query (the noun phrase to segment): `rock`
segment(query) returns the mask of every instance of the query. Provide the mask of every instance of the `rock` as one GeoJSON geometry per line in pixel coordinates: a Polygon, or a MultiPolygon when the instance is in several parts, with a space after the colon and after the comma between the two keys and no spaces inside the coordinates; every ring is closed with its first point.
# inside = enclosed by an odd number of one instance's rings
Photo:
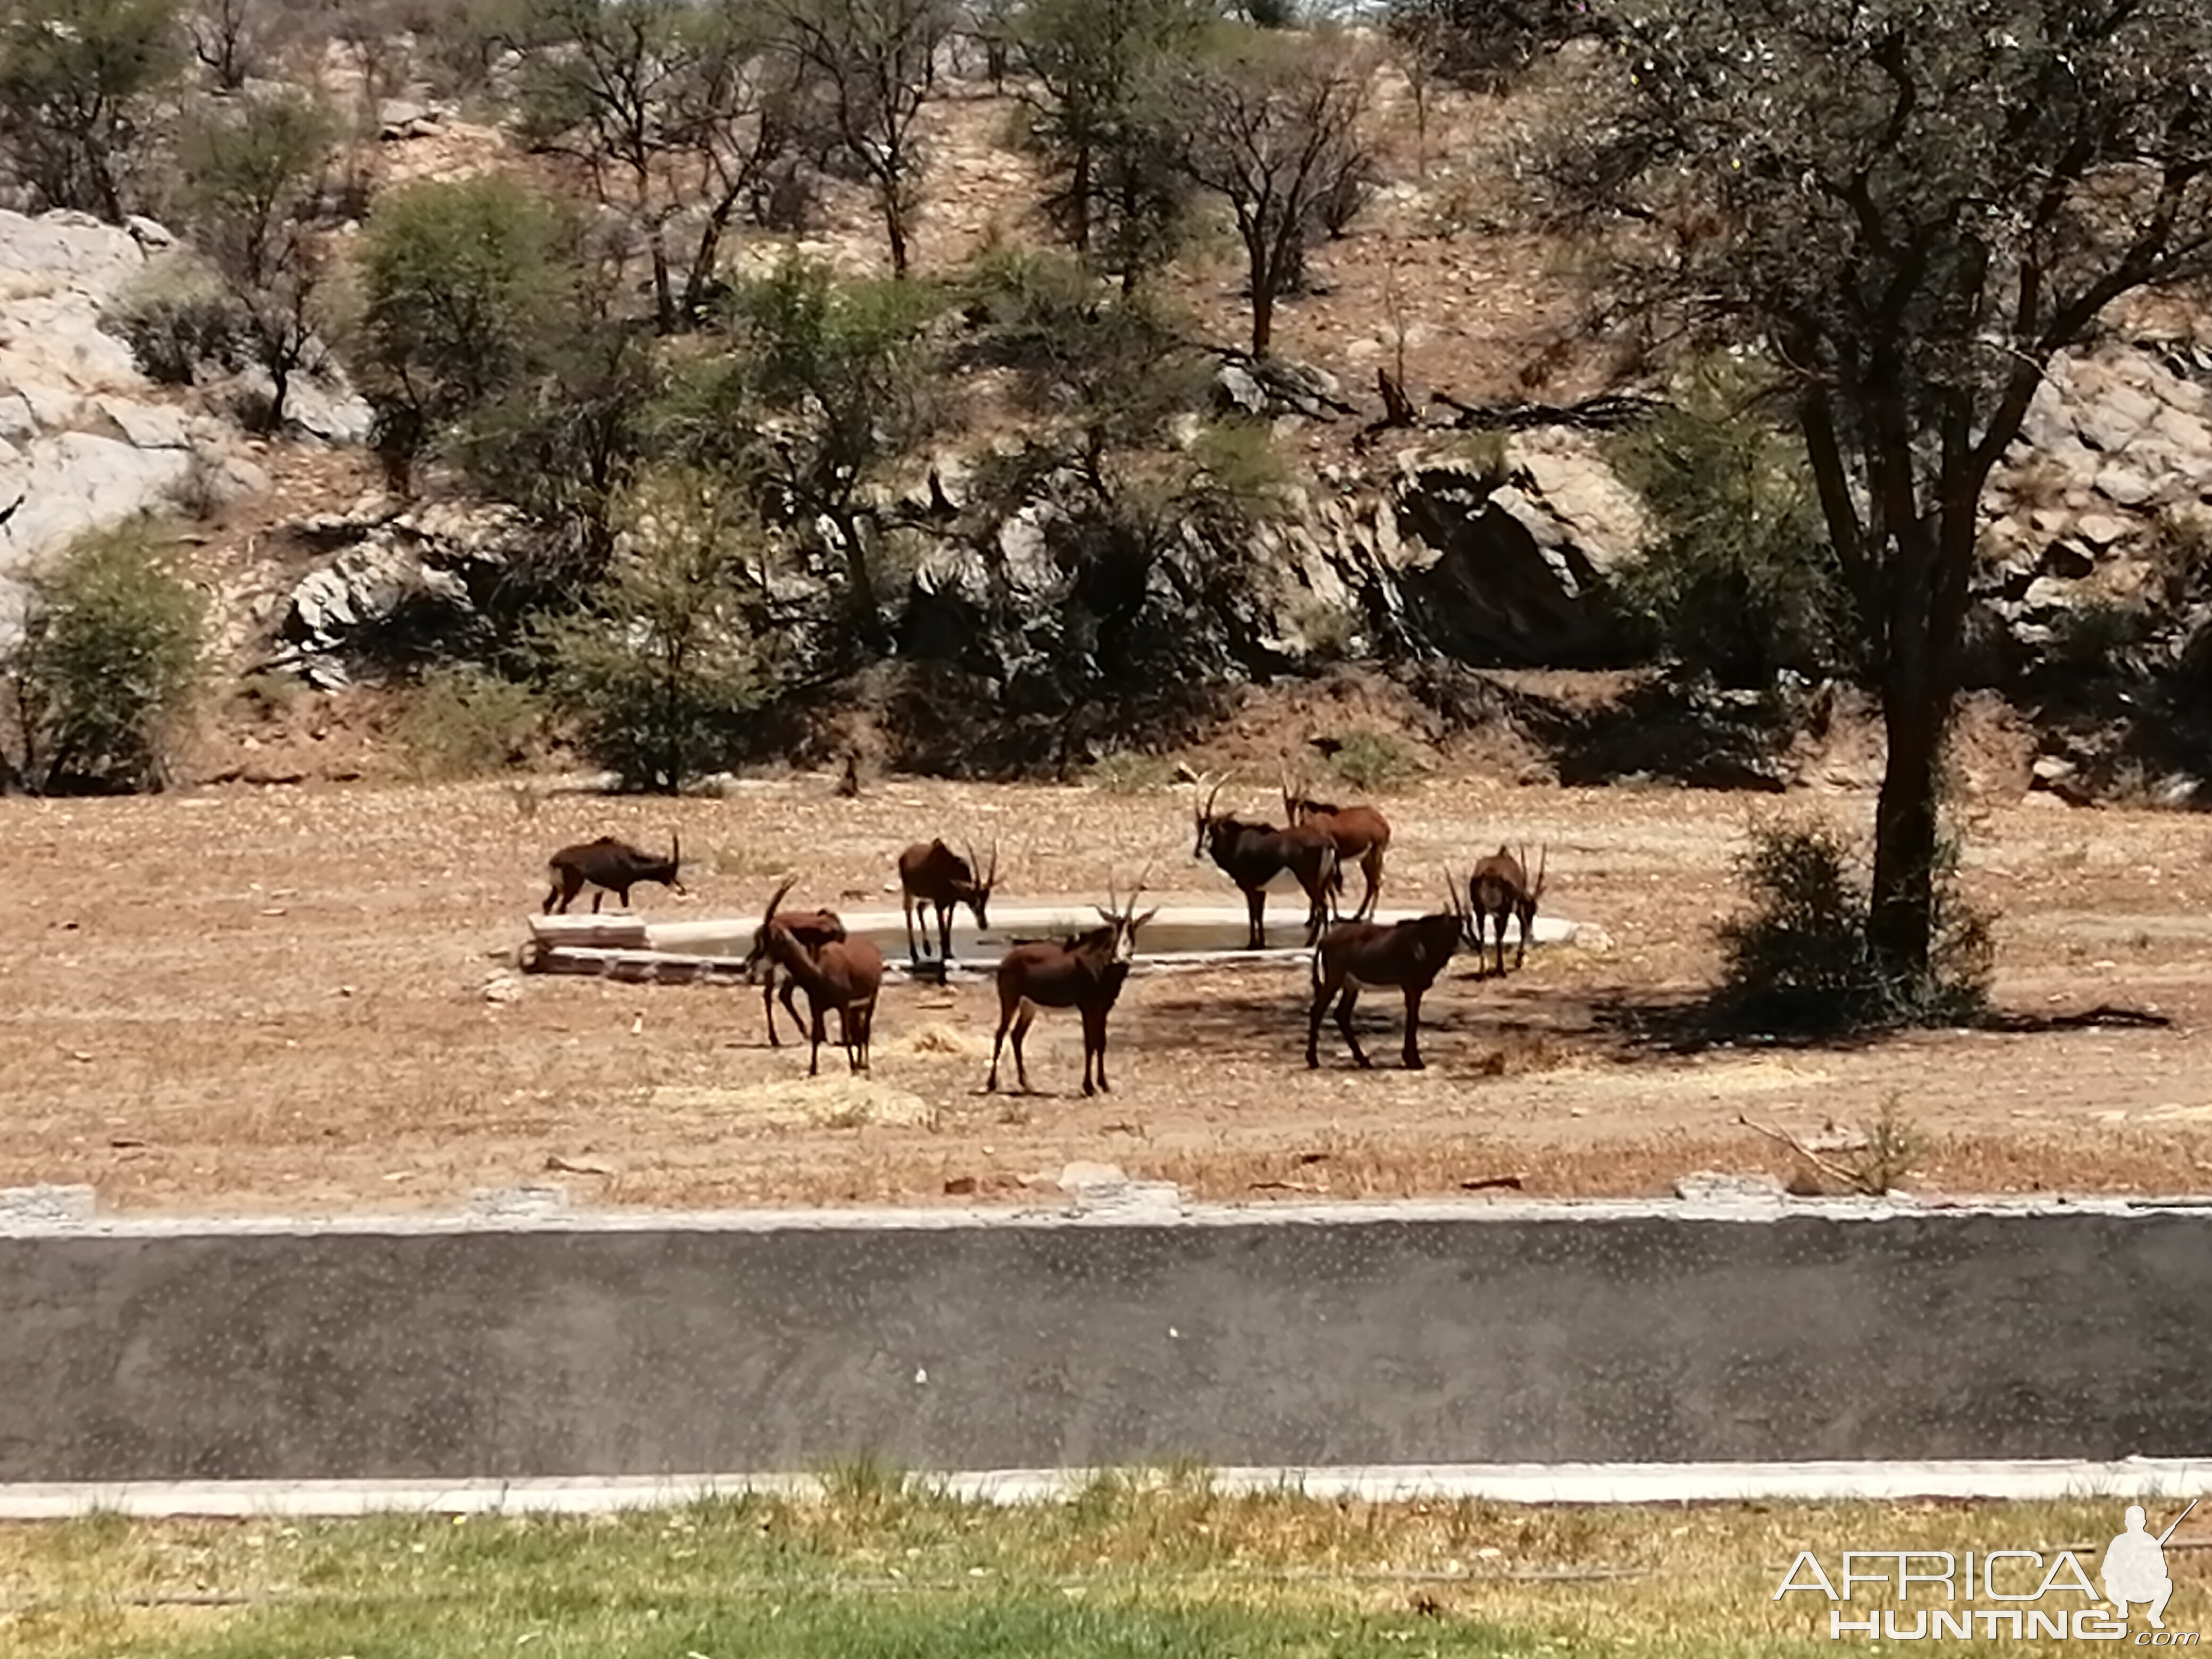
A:
{"type": "Polygon", "coordinates": [[[1263,415],[1267,410],[1267,397],[1250,372],[1233,363],[1225,363],[1217,371],[1213,383],[1218,400],[1223,407],[1254,415],[1263,415]]]}
{"type": "Polygon", "coordinates": [[[568,1196],[565,1188],[557,1185],[545,1184],[474,1189],[470,1195],[467,1206],[471,1214],[494,1218],[526,1218],[560,1213],[568,1208],[568,1196]]]}
{"type": "Polygon", "coordinates": [[[2091,513],[2083,514],[2076,522],[2074,533],[2093,548],[2102,549],[2117,543],[2128,534],[2130,526],[2124,521],[2106,514],[2091,513]]]}
{"type": "Polygon", "coordinates": [[[1675,1189],[1678,1198],[1694,1202],[1729,1201],[1764,1203],[1784,1200],[1788,1194],[1784,1182],[1771,1174],[1741,1174],[1709,1170],[1695,1170],[1680,1178],[1675,1189]]]}
{"type": "Polygon", "coordinates": [[[1398,534],[1421,545],[1396,578],[1409,628],[1446,654],[1473,663],[1570,666],[1601,658],[1610,641],[1611,622],[1595,601],[1603,570],[1632,550],[1635,516],[1624,511],[1588,467],[1554,453],[1546,456],[1545,473],[1565,496],[1565,510],[1553,501],[1533,465],[1517,475],[1520,482],[1499,485],[1460,468],[1417,464],[1395,493],[1398,534]]]}
{"type": "MultiPolygon", "coordinates": [[[[2138,507],[2151,501],[2161,493],[2161,486],[2135,466],[2114,465],[2106,466],[2097,474],[2094,488],[2109,501],[2124,507],[2138,507]]],[[[2117,539],[2125,528],[2122,526],[2104,539],[2106,543],[2117,539]]]]}
{"type": "Polygon", "coordinates": [[[385,100],[379,108],[379,138],[384,142],[396,142],[436,136],[442,124],[441,112],[425,106],[399,100],[385,100]]]}
{"type": "Polygon", "coordinates": [[[1093,1191],[1114,1190],[1127,1185],[1129,1178],[1119,1165],[1079,1160],[1066,1164],[1054,1182],[1060,1189],[1071,1194],[1093,1191]]]}
{"type": "Polygon", "coordinates": [[[95,1218],[97,1206],[96,1188],[86,1184],[42,1184],[0,1189],[0,1228],[10,1224],[37,1226],[88,1223],[95,1218]]]}
{"type": "Polygon", "coordinates": [[[122,441],[141,450],[185,448],[190,445],[184,413],[173,408],[137,404],[117,397],[104,397],[93,400],[93,405],[122,441]]]}
{"type": "Polygon", "coordinates": [[[2054,541],[2045,550],[2039,574],[2063,580],[2074,580],[2089,576],[2095,570],[2095,559],[2091,552],[2075,544],[2064,541],[2054,541]]]}
{"type": "Polygon", "coordinates": [[[2107,362],[2079,362],[2069,378],[2077,402],[2073,419],[2082,441],[2092,447],[2110,453],[2124,449],[2160,412],[2159,401],[2124,382],[2107,362]]]}
{"type": "MultiPolygon", "coordinates": [[[[482,638],[487,623],[483,611],[507,565],[509,541],[521,530],[519,517],[509,509],[438,503],[416,514],[390,514],[390,503],[373,496],[343,514],[319,514],[295,527],[303,540],[341,545],[331,562],[303,577],[292,589],[279,635],[306,653],[342,651],[460,652],[482,638]]],[[[347,679],[343,665],[325,660],[302,669],[320,684],[347,679]]]]}
{"type": "MultiPolygon", "coordinates": [[[[181,489],[228,501],[267,489],[269,481],[232,414],[238,377],[186,388],[154,386],[141,370],[117,318],[140,284],[174,274],[181,284],[195,281],[194,256],[163,226],[139,216],[112,226],[81,213],[52,212],[33,216],[0,210],[0,341],[5,341],[4,377],[0,377],[0,503],[22,494],[25,504],[0,526],[0,647],[12,639],[21,613],[14,577],[21,566],[88,532],[175,503],[181,489]]],[[[294,386],[301,427],[337,441],[359,442],[368,431],[368,410],[334,374],[326,384],[302,375],[294,386]]]]}
{"type": "MultiPolygon", "coordinates": [[[[2212,425],[2197,413],[2169,405],[2160,410],[2153,421],[2153,431],[2172,447],[2201,476],[2208,464],[2212,464],[2212,425]]],[[[2198,394],[2199,408],[2204,395],[2202,388],[2189,387],[2198,394]]]]}

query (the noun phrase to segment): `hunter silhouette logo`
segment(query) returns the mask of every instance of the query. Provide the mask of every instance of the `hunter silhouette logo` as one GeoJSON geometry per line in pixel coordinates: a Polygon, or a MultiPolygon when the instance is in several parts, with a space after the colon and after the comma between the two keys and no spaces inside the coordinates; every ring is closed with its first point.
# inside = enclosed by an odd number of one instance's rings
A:
{"type": "Polygon", "coordinates": [[[2165,1565],[2164,1545],[2197,1502],[2194,1498],[2164,1531],[2154,1538],[2146,1530],[2146,1511],[2141,1504],[2130,1505],[2124,1514],[2125,1529],[2112,1540],[2104,1554],[2100,1573],[2107,1598],[2118,1607],[2119,1618],[2129,1619],[2131,1604],[2140,1602],[2147,1605],[2148,1623],[2154,1630],[2164,1630],[2162,1614],[2175,1589],[2165,1565]]]}
{"type": "Polygon", "coordinates": [[[2192,1499],[2160,1533],[2151,1534],[2144,1506],[2132,1504],[2124,1511],[2124,1528],[2106,1547],[2094,1581],[2085,1561],[2070,1550],[2001,1549],[1959,1553],[1928,1549],[1845,1551],[1834,1576],[1812,1551],[1800,1551],[1771,1598],[1778,1602],[1791,1593],[1811,1593],[1827,1601],[1829,1639],[1859,1634],[1873,1640],[2065,1639],[2124,1642],[2132,1646],[2193,1647],[2200,1644],[2197,1632],[2168,1632],[2162,1618],[2176,1588],[2166,1565],[2165,1547],[2199,1500],[2192,1499]],[[2131,1614],[2142,1608],[2148,1628],[2132,1627],[2131,1614]]]}

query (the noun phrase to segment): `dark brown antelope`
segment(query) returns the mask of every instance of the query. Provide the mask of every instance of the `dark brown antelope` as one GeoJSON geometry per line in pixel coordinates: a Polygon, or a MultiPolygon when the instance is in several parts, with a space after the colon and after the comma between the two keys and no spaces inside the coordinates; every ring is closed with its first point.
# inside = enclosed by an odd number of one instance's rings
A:
{"type": "MultiPolygon", "coordinates": [[[[781,912],[775,917],[778,925],[789,931],[811,956],[817,955],[823,945],[847,939],[847,933],[837,913],[825,908],[805,912],[781,912]]],[[[742,969],[749,982],[759,974],[763,988],[763,1007],[770,1047],[781,1047],[774,1012],[780,986],[777,968],[769,951],[769,927],[765,922],[756,932],[742,969]]],[[[793,1003],[799,982],[787,973],[780,979],[781,1000],[787,1015],[804,1030],[805,1025],[793,1003]]]]}
{"type": "Polygon", "coordinates": [[[878,948],[865,939],[850,938],[828,942],[810,953],[789,923],[777,915],[779,906],[797,878],[787,878],[770,899],[761,925],[767,956],[806,993],[810,1006],[810,1077],[816,1076],[827,1015],[834,1009],[839,1016],[841,1042],[847,1053],[851,1071],[856,1073],[868,1071],[872,1019],[884,968],[878,948]]]}
{"type": "Polygon", "coordinates": [[[1521,927],[1514,967],[1518,969],[1523,963],[1540,899],[1545,889],[1547,848],[1540,848],[1539,861],[1533,882],[1527,873],[1525,846],[1517,859],[1502,844],[1497,853],[1477,862],[1468,879],[1468,896],[1474,920],[1475,949],[1480,957],[1486,917],[1494,925],[1498,975],[1504,974],[1504,945],[1508,916],[1517,916],[1521,927]]]}
{"type": "Polygon", "coordinates": [[[1351,1015],[1362,987],[1400,988],[1406,1002],[1402,1064],[1410,1071],[1425,1067],[1417,1044],[1421,1000],[1462,944],[1473,944],[1472,914],[1460,904],[1455,886],[1446,876],[1449,910],[1387,924],[1357,921],[1340,923],[1328,931],[1313,953],[1311,976],[1313,993],[1305,1059],[1310,1068],[1318,1067],[1317,1041],[1322,1021],[1332,1000],[1336,1003],[1335,1022],[1360,1068],[1372,1066],[1354,1032],[1351,1015]]]}
{"type": "Polygon", "coordinates": [[[1287,822],[1294,825],[1310,824],[1327,830],[1334,840],[1340,863],[1357,863],[1365,881],[1363,897],[1351,919],[1371,920],[1377,904],[1391,834],[1389,823],[1378,809],[1360,804],[1347,807],[1313,800],[1304,781],[1293,787],[1286,770],[1282,775],[1282,792],[1287,822]]]}
{"type": "Polygon", "coordinates": [[[586,884],[595,887],[592,911],[598,915],[605,892],[613,891],[620,903],[628,904],[632,886],[645,881],[659,882],[679,896],[688,891],[679,881],[680,845],[676,831],[672,830],[672,852],[664,859],[611,836],[563,847],[550,856],[547,867],[553,884],[541,911],[567,913],[572,902],[586,884]]]}
{"type": "Polygon", "coordinates": [[[966,860],[953,853],[940,838],[911,845],[900,854],[897,864],[902,890],[910,961],[918,964],[921,958],[915,945],[914,919],[917,907],[924,911],[924,938],[927,931],[927,910],[935,909],[942,964],[951,963],[951,916],[956,906],[964,903],[970,908],[979,930],[988,927],[987,904],[998,878],[998,848],[994,842],[988,865],[979,878],[972,844],[966,860]]]}
{"type": "Polygon", "coordinates": [[[1076,1007],[1081,1015],[1085,1053],[1084,1095],[1110,1091],[1106,1071],[1106,1021],[1130,969],[1138,929],[1157,915],[1158,907],[1136,915],[1135,902],[1144,888],[1141,879],[1125,904],[1115,900],[1109,883],[1109,905],[1096,908],[1105,926],[1060,940],[1022,943],[1011,949],[999,963],[996,974],[1000,1012],[986,1092],[996,1091],[1001,1048],[1011,1031],[1019,1089],[1029,1092],[1023,1049],[1024,1039],[1039,1009],[1076,1007]]]}
{"type": "Polygon", "coordinates": [[[1331,895],[1342,892],[1342,878],[1335,842],[1328,831],[1313,824],[1279,830],[1267,823],[1247,821],[1213,811],[1223,782],[1216,782],[1195,816],[1194,861],[1208,856],[1247,896],[1249,926],[1248,950],[1265,949],[1264,912],[1267,886],[1288,872],[1310,900],[1306,945],[1314,945],[1328,920],[1331,895]]]}

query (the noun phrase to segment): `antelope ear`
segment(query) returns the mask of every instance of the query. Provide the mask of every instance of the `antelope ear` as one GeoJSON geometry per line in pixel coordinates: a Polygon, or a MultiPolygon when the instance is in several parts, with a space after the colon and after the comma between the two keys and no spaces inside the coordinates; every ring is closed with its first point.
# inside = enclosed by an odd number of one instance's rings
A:
{"type": "Polygon", "coordinates": [[[1160,907],[1155,906],[1133,920],[1131,923],[1132,932],[1147,923],[1159,913],[1160,907]]]}
{"type": "Polygon", "coordinates": [[[1118,925],[1120,919],[1113,913],[1105,908],[1094,905],[1094,908],[1104,922],[1110,926],[1118,925]]]}

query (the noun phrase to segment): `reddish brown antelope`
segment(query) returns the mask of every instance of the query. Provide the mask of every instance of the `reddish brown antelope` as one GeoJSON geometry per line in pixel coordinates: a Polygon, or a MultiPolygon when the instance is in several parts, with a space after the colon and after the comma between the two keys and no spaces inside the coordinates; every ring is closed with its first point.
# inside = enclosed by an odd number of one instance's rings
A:
{"type": "Polygon", "coordinates": [[[1039,1009],[1076,1007],[1081,1015],[1085,1054],[1083,1094],[1092,1097],[1094,1060],[1097,1091],[1110,1091],[1106,1072],[1106,1021],[1130,969],[1138,929],[1157,915],[1158,907],[1136,915],[1134,905],[1144,887],[1141,879],[1125,904],[1115,899],[1110,884],[1109,906],[1095,907],[1106,926],[1058,941],[1028,942],[1014,945],[1000,962],[996,973],[1000,1012],[986,1092],[997,1090],[1000,1052],[1011,1030],[1018,1087],[1030,1091],[1024,1058],[1023,1041],[1039,1009]]]}
{"type": "Polygon", "coordinates": [[[1525,846],[1517,860],[1502,843],[1497,853],[1477,862],[1470,874],[1468,890],[1474,921],[1474,942],[1479,958],[1482,949],[1486,916],[1494,926],[1498,975],[1504,974],[1504,945],[1508,916],[1517,916],[1521,927],[1515,961],[1516,969],[1522,966],[1540,899],[1545,889],[1548,848],[1540,848],[1539,861],[1533,883],[1527,874],[1525,846]]]}
{"type": "Polygon", "coordinates": [[[1401,988],[1405,1003],[1404,1066],[1409,1070],[1425,1069],[1417,1042],[1421,1000],[1462,944],[1475,943],[1471,932],[1472,914],[1460,905],[1456,888],[1446,875],[1449,910],[1387,924],[1353,920],[1331,928],[1314,951],[1311,975],[1314,994],[1310,1013],[1306,1060],[1310,1068],[1318,1067],[1317,1041],[1322,1021],[1332,1000],[1336,1003],[1335,1022],[1360,1068],[1372,1066],[1354,1033],[1351,1015],[1362,987],[1401,988]]]}
{"type": "Polygon", "coordinates": [[[1293,825],[1310,824],[1327,830],[1334,840],[1340,862],[1357,864],[1364,875],[1364,892],[1351,920],[1370,920],[1378,902],[1391,831],[1389,822],[1376,808],[1362,805],[1342,806],[1312,800],[1304,781],[1293,786],[1285,769],[1281,781],[1286,820],[1293,825]]]}
{"type": "Polygon", "coordinates": [[[917,907],[924,910],[924,937],[927,931],[927,910],[935,909],[942,964],[951,963],[951,916],[955,907],[964,902],[970,909],[979,930],[988,927],[987,904],[998,879],[998,848],[994,842],[985,873],[979,878],[972,844],[966,860],[953,853],[940,838],[911,845],[900,854],[897,864],[902,890],[910,962],[918,963],[922,957],[915,946],[914,918],[917,907]]]}
{"type": "Polygon", "coordinates": [[[587,884],[602,890],[594,891],[592,911],[599,914],[605,894],[610,890],[626,906],[633,885],[647,880],[662,884],[679,896],[688,891],[679,881],[680,845],[676,831],[672,830],[672,851],[665,860],[611,836],[563,847],[550,856],[547,869],[553,883],[541,913],[568,912],[571,902],[587,884]]]}
{"type": "Polygon", "coordinates": [[[1245,893],[1249,924],[1248,950],[1265,949],[1264,912],[1267,886],[1287,872],[1293,877],[1310,900],[1306,945],[1314,945],[1328,921],[1330,896],[1343,889],[1336,844],[1328,831],[1307,824],[1280,830],[1263,822],[1249,822],[1212,810],[1224,783],[1217,781],[1195,815],[1194,861],[1208,856],[1245,893]]]}
{"type": "Polygon", "coordinates": [[[816,1076],[827,1015],[834,1009],[839,1016],[840,1037],[853,1073],[867,1072],[873,1015],[884,969],[878,948],[865,939],[851,938],[825,943],[811,953],[802,945],[791,925],[778,916],[778,907],[797,878],[787,878],[770,899],[761,925],[769,957],[806,993],[810,1006],[810,1077],[816,1076]]]}
{"type": "MultiPolygon", "coordinates": [[[[823,945],[846,940],[848,934],[837,913],[825,908],[805,912],[782,912],[775,917],[778,924],[789,931],[810,956],[817,955],[823,945]]],[[[763,1007],[770,1047],[781,1047],[774,1012],[780,984],[776,965],[769,952],[769,926],[764,922],[756,932],[742,969],[748,981],[760,975],[763,988],[763,1007]]],[[[798,981],[787,973],[781,978],[781,1002],[793,1023],[805,1027],[794,1005],[798,981]]]]}

